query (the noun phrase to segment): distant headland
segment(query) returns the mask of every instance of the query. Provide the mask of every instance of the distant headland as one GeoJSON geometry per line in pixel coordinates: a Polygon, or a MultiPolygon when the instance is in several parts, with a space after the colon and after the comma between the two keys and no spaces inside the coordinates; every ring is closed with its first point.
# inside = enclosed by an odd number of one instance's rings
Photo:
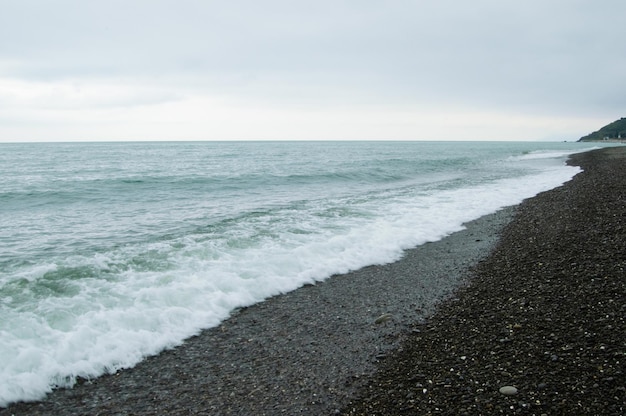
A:
{"type": "Polygon", "coordinates": [[[621,118],[603,127],[597,131],[582,137],[578,140],[579,142],[594,141],[618,141],[622,142],[626,141],[626,117],[621,118]]]}

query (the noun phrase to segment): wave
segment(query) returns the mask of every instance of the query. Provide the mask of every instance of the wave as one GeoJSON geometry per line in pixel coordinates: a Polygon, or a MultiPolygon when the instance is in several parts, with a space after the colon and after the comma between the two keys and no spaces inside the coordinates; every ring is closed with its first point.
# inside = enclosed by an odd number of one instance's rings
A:
{"type": "Polygon", "coordinates": [[[541,150],[529,151],[519,156],[512,156],[508,159],[515,161],[525,161],[545,159],[557,159],[564,158],[573,154],[585,152],[593,150],[600,149],[600,147],[592,146],[593,147],[588,147],[574,150],[570,149],[556,150],[541,150]]]}

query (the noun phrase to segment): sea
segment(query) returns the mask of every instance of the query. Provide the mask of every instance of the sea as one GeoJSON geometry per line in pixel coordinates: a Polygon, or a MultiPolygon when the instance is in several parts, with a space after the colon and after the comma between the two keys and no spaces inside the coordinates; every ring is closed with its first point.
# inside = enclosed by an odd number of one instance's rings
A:
{"type": "Polygon", "coordinates": [[[587,143],[513,142],[370,142],[161,142],[91,143],[0,143],[0,408],[13,402],[43,399],[53,388],[73,386],[79,378],[89,379],[135,365],[144,358],[180,344],[203,329],[216,326],[238,308],[368,265],[394,262],[402,257],[404,250],[441,239],[464,228],[463,224],[568,182],[581,169],[565,165],[568,155],[597,146],[587,143]]]}

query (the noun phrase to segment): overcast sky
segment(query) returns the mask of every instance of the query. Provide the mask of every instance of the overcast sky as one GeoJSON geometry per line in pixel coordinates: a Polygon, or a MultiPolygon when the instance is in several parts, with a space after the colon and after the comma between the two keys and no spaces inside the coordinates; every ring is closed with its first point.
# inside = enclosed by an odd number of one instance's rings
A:
{"type": "Polygon", "coordinates": [[[626,1],[622,0],[283,0],[0,0],[0,141],[306,139],[493,140],[574,140],[626,114],[626,1]]]}

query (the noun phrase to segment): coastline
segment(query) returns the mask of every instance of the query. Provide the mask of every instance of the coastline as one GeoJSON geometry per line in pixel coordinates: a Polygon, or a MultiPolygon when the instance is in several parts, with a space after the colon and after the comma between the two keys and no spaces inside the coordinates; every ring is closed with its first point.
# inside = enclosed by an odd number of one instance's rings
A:
{"type": "Polygon", "coordinates": [[[445,302],[426,324],[416,326],[417,334],[413,334],[357,395],[358,399],[345,408],[343,414],[360,415],[442,414],[617,415],[626,414],[626,260],[624,256],[626,244],[626,147],[614,147],[573,155],[569,162],[583,167],[583,172],[565,185],[524,201],[518,208],[514,219],[505,229],[495,250],[474,269],[470,285],[460,290],[453,299],[445,302]],[[503,393],[499,390],[504,386],[516,387],[503,393]]]}
{"type": "Polygon", "coordinates": [[[390,264],[367,267],[283,294],[235,312],[218,327],[205,330],[178,347],[148,358],[132,368],[79,383],[71,389],[56,389],[40,402],[16,403],[0,409],[0,415],[169,414],[261,415],[288,414],[334,414],[345,405],[391,351],[397,348],[411,330],[410,325],[432,314],[437,304],[466,282],[467,269],[486,256],[494,245],[503,226],[510,221],[515,208],[509,207],[466,224],[466,228],[443,239],[406,251],[402,259],[390,264]]]}
{"type": "Polygon", "coordinates": [[[603,409],[615,409],[624,402],[624,286],[619,281],[585,280],[587,267],[595,268],[593,277],[623,271],[623,223],[610,222],[624,219],[624,204],[597,211],[597,223],[586,224],[591,202],[602,201],[624,194],[623,167],[626,156],[625,148],[609,148],[573,156],[572,160],[585,170],[566,185],[467,224],[466,230],[408,251],[400,261],[382,266],[371,266],[284,294],[241,310],[220,325],[186,341],[182,346],[149,358],[133,368],[81,383],[72,389],[54,391],[42,402],[14,404],[0,411],[0,415],[159,414],[335,414],[411,414],[489,414],[514,409],[527,414],[591,414],[577,404],[601,403],[603,409]],[[614,317],[596,322],[591,338],[584,338],[588,322],[574,317],[599,312],[596,304],[566,315],[559,308],[545,309],[546,305],[572,304],[578,308],[593,300],[614,317]],[[591,356],[594,366],[601,365],[605,374],[593,374],[581,384],[575,379],[581,372],[571,361],[579,338],[578,326],[583,329],[584,353],[580,366],[591,356]],[[568,302],[562,274],[544,281],[539,280],[552,266],[566,269],[583,279],[565,286],[575,295],[568,302]],[[582,261],[580,245],[601,241],[602,256],[582,261]],[[520,393],[510,398],[498,395],[499,383],[515,383],[520,393]],[[559,249],[552,249],[536,239],[549,232],[559,249]],[[456,374],[451,378],[449,370],[456,367],[466,382],[458,383],[456,374]],[[588,290],[602,284],[597,298],[588,296],[588,290]],[[537,373],[544,368],[551,373],[542,379],[537,373]],[[572,261],[581,266],[573,270],[572,261]]]}

